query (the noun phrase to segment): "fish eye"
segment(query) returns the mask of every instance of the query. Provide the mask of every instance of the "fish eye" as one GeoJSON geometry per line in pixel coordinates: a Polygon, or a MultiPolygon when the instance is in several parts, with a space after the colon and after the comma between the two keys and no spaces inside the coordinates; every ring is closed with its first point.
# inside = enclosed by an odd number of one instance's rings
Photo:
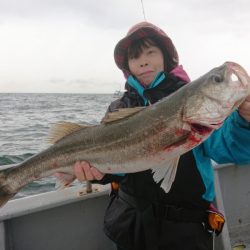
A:
{"type": "Polygon", "coordinates": [[[213,81],[217,83],[219,83],[223,81],[223,77],[222,77],[218,75],[214,75],[213,77],[213,81]]]}

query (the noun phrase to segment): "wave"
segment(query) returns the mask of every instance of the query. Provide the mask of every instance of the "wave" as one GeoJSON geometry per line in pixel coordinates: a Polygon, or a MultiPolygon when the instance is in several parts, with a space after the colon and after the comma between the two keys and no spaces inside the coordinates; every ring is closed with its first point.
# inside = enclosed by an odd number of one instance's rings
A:
{"type": "Polygon", "coordinates": [[[30,153],[24,153],[26,154],[18,155],[6,155],[0,156],[0,166],[3,165],[15,164],[19,163],[32,156],[34,154],[30,153]]]}
{"type": "MultiPolygon", "coordinates": [[[[42,151],[48,147],[46,140],[49,129],[52,125],[61,121],[67,121],[79,123],[86,122],[96,124],[99,122],[105,113],[109,104],[114,100],[112,94],[103,94],[99,95],[93,94],[4,94],[0,93],[0,115],[2,115],[0,133],[0,167],[6,168],[6,165],[15,165],[25,160],[35,154],[42,151]]],[[[48,191],[55,190],[55,185],[56,179],[52,177],[47,177],[36,181],[29,184],[18,193],[19,197],[48,191]]]]}

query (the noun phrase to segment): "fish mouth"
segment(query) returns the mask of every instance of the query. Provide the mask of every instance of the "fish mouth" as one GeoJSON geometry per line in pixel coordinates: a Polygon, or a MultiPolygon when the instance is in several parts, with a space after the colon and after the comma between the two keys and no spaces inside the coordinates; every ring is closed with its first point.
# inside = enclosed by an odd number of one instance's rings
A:
{"type": "Polygon", "coordinates": [[[205,121],[193,119],[189,119],[191,120],[186,120],[187,125],[188,123],[189,130],[197,134],[204,135],[210,134],[212,131],[221,127],[224,121],[224,119],[213,119],[215,120],[210,119],[209,121],[203,120],[205,121]]]}
{"type": "Polygon", "coordinates": [[[191,126],[191,130],[194,132],[198,132],[200,134],[206,134],[212,131],[213,129],[211,127],[205,126],[201,124],[196,123],[192,123],[191,126]]]}
{"type": "Polygon", "coordinates": [[[222,122],[211,124],[204,124],[196,122],[192,122],[191,124],[190,122],[191,131],[197,133],[201,135],[205,135],[210,133],[215,129],[217,129],[224,123],[222,122]]]}

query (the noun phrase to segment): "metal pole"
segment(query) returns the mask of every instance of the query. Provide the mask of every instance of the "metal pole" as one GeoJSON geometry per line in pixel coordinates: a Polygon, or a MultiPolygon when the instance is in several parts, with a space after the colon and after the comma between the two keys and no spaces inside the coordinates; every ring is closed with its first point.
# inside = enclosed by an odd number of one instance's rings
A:
{"type": "Polygon", "coordinates": [[[86,191],[87,193],[91,193],[93,191],[92,188],[92,183],[90,181],[86,181],[86,191]]]}

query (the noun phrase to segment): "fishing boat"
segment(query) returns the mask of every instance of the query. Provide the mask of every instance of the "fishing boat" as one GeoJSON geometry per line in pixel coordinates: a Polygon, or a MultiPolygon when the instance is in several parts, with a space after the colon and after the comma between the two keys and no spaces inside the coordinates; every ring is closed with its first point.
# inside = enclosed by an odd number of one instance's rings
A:
{"type": "MultiPolygon", "coordinates": [[[[0,250],[107,250],[116,250],[114,244],[105,236],[102,230],[104,212],[109,200],[109,185],[94,185],[88,187],[76,186],[62,190],[54,191],[18,199],[12,200],[0,209],[0,250]]],[[[216,206],[225,213],[226,221],[223,231],[219,237],[215,237],[214,250],[232,250],[250,249],[250,166],[243,167],[232,165],[214,165],[216,190],[216,206]]]]}
{"type": "Polygon", "coordinates": [[[113,97],[117,98],[122,96],[124,92],[119,90],[116,90],[113,95],[113,97]]]}

